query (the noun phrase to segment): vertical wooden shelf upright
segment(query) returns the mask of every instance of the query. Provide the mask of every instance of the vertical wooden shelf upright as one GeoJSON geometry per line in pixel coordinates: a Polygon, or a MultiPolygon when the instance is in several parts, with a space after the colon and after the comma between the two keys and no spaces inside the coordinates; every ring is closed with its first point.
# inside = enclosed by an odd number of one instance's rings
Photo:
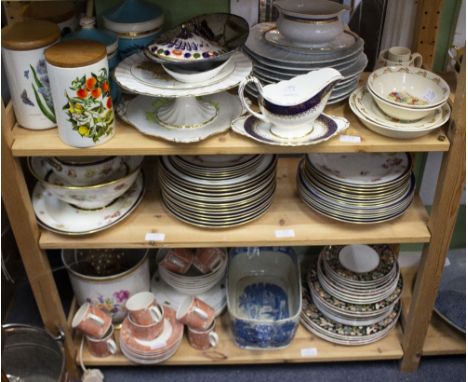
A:
{"type": "MultiPolygon", "coordinates": [[[[34,295],[45,326],[54,333],[61,329],[65,335],[65,348],[70,374],[76,376],[75,360],[76,348],[44,248],[53,246],[54,237],[41,230],[37,225],[21,163],[21,156],[39,155],[37,150],[28,146],[33,135],[42,146],[35,149],[49,150],[50,155],[94,155],[119,154],[118,145],[114,147],[112,142],[95,151],[79,150],[68,148],[55,139],[50,139],[50,132],[26,132],[17,126],[11,103],[5,107],[2,102],[2,195],[34,295]]],[[[401,367],[406,371],[415,370],[424,351],[424,343],[432,315],[432,308],[436,297],[445,258],[453,231],[465,175],[465,86],[466,69],[464,64],[458,80],[452,120],[445,134],[414,140],[414,151],[445,151],[432,213],[427,224],[430,235],[425,245],[421,264],[416,275],[416,284],[404,322],[404,329],[401,341],[403,352],[401,367]],[[436,140],[447,138],[451,142],[448,148],[436,140]]],[[[332,111],[341,111],[351,122],[352,128],[366,135],[366,144],[362,147],[347,147],[336,142],[303,150],[328,152],[351,151],[374,151],[373,143],[389,151],[403,151],[398,146],[400,142],[368,132],[345,107],[334,107],[332,111]]],[[[190,147],[191,153],[210,154],[228,152],[232,141],[237,143],[237,153],[274,152],[275,148],[266,149],[229,133],[223,136],[224,141],[215,137],[210,140],[215,147],[204,143],[190,147]]],[[[135,154],[143,152],[154,155],[182,153],[185,147],[161,144],[158,140],[139,136],[137,130],[122,126],[122,130],[138,139],[140,146],[135,148],[135,154]]],[[[355,360],[344,347],[333,347],[336,354],[325,361],[355,360]]],[[[377,346],[374,352],[365,355],[359,359],[383,359],[377,346]]],[[[263,354],[260,362],[281,362],[276,357],[263,354]]],[[[300,340],[303,345],[314,339],[302,330],[300,340]]],[[[260,360],[253,353],[245,358],[244,363],[256,363],[260,360]]],[[[84,239],[88,246],[99,248],[103,245],[84,239]]],[[[350,235],[351,230],[345,226],[336,229],[350,235]]],[[[327,237],[318,237],[315,242],[325,242],[327,237]]],[[[180,241],[179,246],[188,245],[180,241]]],[[[295,149],[290,152],[299,152],[295,149]]]]}

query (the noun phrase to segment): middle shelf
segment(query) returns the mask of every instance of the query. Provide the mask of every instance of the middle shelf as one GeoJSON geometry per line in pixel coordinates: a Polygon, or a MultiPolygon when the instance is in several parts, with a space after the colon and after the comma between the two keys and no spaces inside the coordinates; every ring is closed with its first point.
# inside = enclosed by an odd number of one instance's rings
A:
{"type": "Polygon", "coordinates": [[[42,249],[81,248],[126,248],[165,247],[266,246],[284,245],[301,246],[314,245],[368,243],[421,243],[430,241],[430,234],[427,224],[429,217],[418,195],[404,215],[390,222],[368,225],[342,223],[321,216],[313,211],[299,199],[296,189],[296,174],[299,158],[280,158],[277,170],[277,188],[272,206],[264,216],[253,222],[239,227],[219,230],[198,228],[181,222],[170,215],[162,205],[159,193],[156,167],[150,162],[145,166],[146,193],[140,206],[123,222],[105,231],[85,236],[65,236],[42,230],[39,243],[42,249]],[[145,240],[146,233],[161,233],[165,236],[163,241],[151,242],[145,240]],[[277,232],[290,229],[287,239],[277,232]]]}

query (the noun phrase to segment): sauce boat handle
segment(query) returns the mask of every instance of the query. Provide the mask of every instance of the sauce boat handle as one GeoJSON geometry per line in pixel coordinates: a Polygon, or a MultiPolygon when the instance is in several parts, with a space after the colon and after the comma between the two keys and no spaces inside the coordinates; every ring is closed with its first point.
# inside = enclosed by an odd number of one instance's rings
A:
{"type": "Polygon", "coordinates": [[[249,76],[243,80],[240,84],[238,90],[239,97],[241,101],[243,108],[247,110],[250,114],[254,115],[257,118],[263,121],[268,122],[268,120],[262,113],[258,113],[252,110],[248,104],[245,99],[244,93],[246,85],[251,82],[257,87],[259,94],[263,93],[262,92],[262,86],[260,82],[256,77],[253,76],[249,76]]]}

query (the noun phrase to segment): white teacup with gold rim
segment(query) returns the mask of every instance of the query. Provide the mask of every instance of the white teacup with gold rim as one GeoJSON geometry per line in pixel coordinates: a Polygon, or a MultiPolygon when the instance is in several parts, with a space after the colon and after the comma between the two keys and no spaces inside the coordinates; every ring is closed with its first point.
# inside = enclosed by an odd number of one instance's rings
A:
{"type": "Polygon", "coordinates": [[[400,47],[396,46],[383,51],[380,53],[378,61],[378,66],[398,66],[396,65],[404,66],[408,66],[421,67],[423,63],[422,55],[416,52],[412,54],[410,49],[405,47],[400,47]]]}
{"type": "Polygon", "coordinates": [[[263,86],[257,78],[252,76],[245,79],[239,86],[239,95],[244,108],[257,118],[271,125],[271,132],[281,138],[290,139],[302,137],[311,132],[314,127],[314,122],[322,112],[333,89],[337,82],[343,78],[339,71],[332,68],[325,68],[297,76],[289,80],[263,86]],[[259,95],[257,99],[260,113],[254,112],[245,100],[244,91],[246,85],[251,82],[258,88],[259,95]]]}

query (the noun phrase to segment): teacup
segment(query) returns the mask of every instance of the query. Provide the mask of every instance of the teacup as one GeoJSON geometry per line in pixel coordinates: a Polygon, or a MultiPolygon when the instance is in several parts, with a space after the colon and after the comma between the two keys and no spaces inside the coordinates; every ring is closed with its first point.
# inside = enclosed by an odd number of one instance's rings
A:
{"type": "Polygon", "coordinates": [[[64,182],[64,184],[72,186],[88,186],[98,184],[112,179],[117,174],[122,164],[122,157],[118,156],[114,156],[112,157],[54,157],[48,158],[48,161],[57,178],[64,182]]]}
{"type": "Polygon", "coordinates": [[[185,249],[172,249],[167,252],[163,259],[159,262],[159,266],[160,266],[170,271],[180,274],[185,274],[188,270],[192,264],[193,260],[193,254],[191,250],[185,249]]]}
{"type": "Polygon", "coordinates": [[[188,330],[188,337],[190,345],[195,348],[201,350],[206,350],[210,348],[214,348],[218,346],[219,342],[219,337],[215,330],[215,323],[214,321],[208,329],[200,331],[189,327],[188,330]]]}
{"type": "Polygon", "coordinates": [[[190,328],[201,331],[206,330],[211,327],[215,317],[215,310],[210,306],[201,300],[195,297],[186,297],[180,305],[177,311],[176,315],[176,319],[190,328]]]}
{"type": "Polygon", "coordinates": [[[164,328],[164,319],[158,322],[148,325],[140,325],[132,320],[131,316],[128,317],[130,331],[134,337],[141,340],[145,340],[149,341],[153,340],[159,336],[162,332],[164,328]]]}
{"type": "Polygon", "coordinates": [[[141,292],[134,295],[127,300],[126,304],[126,308],[129,314],[130,319],[135,323],[139,325],[146,326],[151,325],[162,322],[164,317],[164,308],[156,302],[154,295],[150,292],[141,292]]]}
{"type": "Polygon", "coordinates": [[[75,315],[72,321],[72,327],[78,329],[86,335],[92,337],[97,338],[101,338],[105,336],[112,324],[112,320],[111,316],[104,311],[95,306],[88,303],[84,303],[78,310],[75,315]]]}
{"type": "Polygon", "coordinates": [[[196,253],[193,258],[193,264],[201,273],[205,274],[213,271],[223,264],[226,258],[226,254],[219,248],[200,248],[196,250],[196,253]]]}
{"type": "Polygon", "coordinates": [[[86,336],[87,345],[89,350],[94,356],[99,357],[106,357],[115,354],[117,351],[117,346],[113,338],[114,328],[111,326],[107,333],[101,338],[97,338],[86,336]]]}
{"type": "Polygon", "coordinates": [[[239,86],[239,95],[244,108],[261,121],[271,124],[270,130],[273,134],[285,139],[292,139],[302,137],[310,133],[314,128],[314,122],[322,112],[335,84],[344,77],[336,70],[332,68],[325,68],[312,71],[307,74],[297,76],[289,80],[263,86],[257,78],[252,76],[247,77],[239,86]],[[257,99],[260,113],[253,111],[245,100],[244,91],[246,85],[251,82],[257,87],[259,95],[257,99]]]}
{"type": "Polygon", "coordinates": [[[381,52],[379,56],[379,66],[395,66],[399,65],[404,66],[410,66],[421,67],[423,62],[422,55],[418,53],[411,54],[411,50],[405,47],[393,47],[381,52]]]}

